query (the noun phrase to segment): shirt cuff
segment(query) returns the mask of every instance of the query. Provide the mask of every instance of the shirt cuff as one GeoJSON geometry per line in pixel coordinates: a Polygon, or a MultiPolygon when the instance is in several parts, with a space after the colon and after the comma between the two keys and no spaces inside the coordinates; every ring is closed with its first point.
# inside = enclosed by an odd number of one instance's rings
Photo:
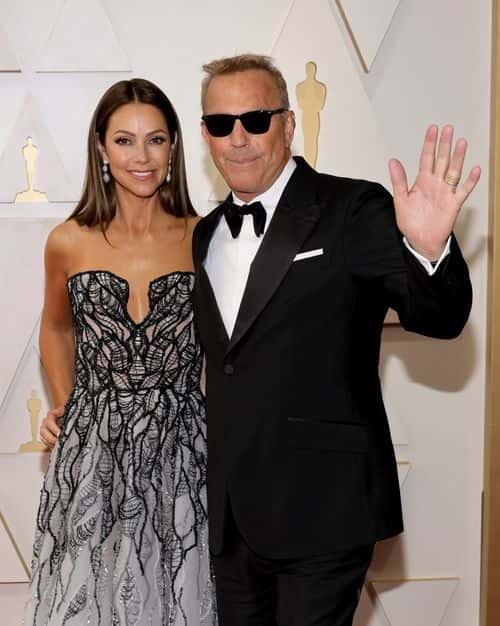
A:
{"type": "Polygon", "coordinates": [[[403,241],[406,247],[417,259],[423,266],[431,277],[438,269],[444,259],[449,255],[450,251],[451,235],[447,241],[446,245],[440,257],[436,262],[432,262],[427,259],[419,253],[413,249],[406,238],[407,237],[403,237],[403,241]]]}

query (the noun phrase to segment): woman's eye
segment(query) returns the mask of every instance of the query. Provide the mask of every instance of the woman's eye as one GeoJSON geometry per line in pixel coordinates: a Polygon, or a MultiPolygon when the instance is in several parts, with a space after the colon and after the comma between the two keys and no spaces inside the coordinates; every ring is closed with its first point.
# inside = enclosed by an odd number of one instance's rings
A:
{"type": "Polygon", "coordinates": [[[155,136],[150,139],[151,143],[158,145],[164,144],[166,140],[165,139],[163,136],[155,136]]]}
{"type": "Polygon", "coordinates": [[[129,145],[131,142],[129,138],[127,137],[119,137],[114,141],[119,145],[129,145]]]}

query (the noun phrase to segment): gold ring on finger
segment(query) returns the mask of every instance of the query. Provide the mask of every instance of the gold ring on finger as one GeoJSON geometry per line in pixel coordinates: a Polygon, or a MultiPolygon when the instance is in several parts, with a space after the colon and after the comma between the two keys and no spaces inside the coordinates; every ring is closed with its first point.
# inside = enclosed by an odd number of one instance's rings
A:
{"type": "Polygon", "coordinates": [[[453,187],[457,187],[459,183],[460,179],[460,175],[454,175],[450,173],[448,173],[445,177],[445,183],[453,187]]]}

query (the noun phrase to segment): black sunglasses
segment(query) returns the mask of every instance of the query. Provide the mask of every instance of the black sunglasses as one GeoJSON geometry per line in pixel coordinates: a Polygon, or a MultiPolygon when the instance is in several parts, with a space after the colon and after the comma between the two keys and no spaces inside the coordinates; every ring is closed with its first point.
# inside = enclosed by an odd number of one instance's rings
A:
{"type": "Polygon", "coordinates": [[[252,134],[261,134],[266,133],[269,129],[271,121],[271,117],[276,114],[281,114],[289,109],[284,108],[280,108],[272,110],[256,110],[243,113],[239,115],[227,114],[215,114],[203,115],[202,119],[210,135],[217,137],[223,137],[229,135],[232,131],[236,120],[239,119],[245,130],[252,134]]]}

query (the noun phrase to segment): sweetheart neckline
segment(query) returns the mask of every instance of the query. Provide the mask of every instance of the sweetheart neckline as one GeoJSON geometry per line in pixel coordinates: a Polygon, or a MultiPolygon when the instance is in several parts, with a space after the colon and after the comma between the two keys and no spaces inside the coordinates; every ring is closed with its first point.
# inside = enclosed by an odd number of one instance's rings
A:
{"type": "MultiPolygon", "coordinates": [[[[68,282],[81,275],[90,274],[98,274],[102,273],[111,275],[126,283],[130,288],[130,283],[125,277],[121,276],[110,270],[102,269],[97,270],[84,270],[80,271],[68,276],[67,281],[68,282]]],[[[159,280],[177,274],[190,274],[194,276],[195,272],[191,270],[175,270],[165,273],[153,278],[149,281],[149,285],[150,285],[159,280]]]]}
{"type": "Polygon", "coordinates": [[[142,320],[138,322],[134,320],[129,311],[128,306],[130,295],[130,284],[127,279],[110,270],[101,269],[103,270],[83,270],[71,275],[67,277],[67,283],[69,286],[69,283],[79,276],[91,274],[107,274],[125,283],[127,289],[126,298],[124,309],[125,314],[128,320],[134,328],[138,328],[145,324],[153,313],[153,310],[151,306],[151,290],[153,285],[160,280],[168,278],[174,275],[195,275],[195,272],[190,270],[174,270],[158,276],[150,280],[148,286],[148,311],[142,320]]]}

